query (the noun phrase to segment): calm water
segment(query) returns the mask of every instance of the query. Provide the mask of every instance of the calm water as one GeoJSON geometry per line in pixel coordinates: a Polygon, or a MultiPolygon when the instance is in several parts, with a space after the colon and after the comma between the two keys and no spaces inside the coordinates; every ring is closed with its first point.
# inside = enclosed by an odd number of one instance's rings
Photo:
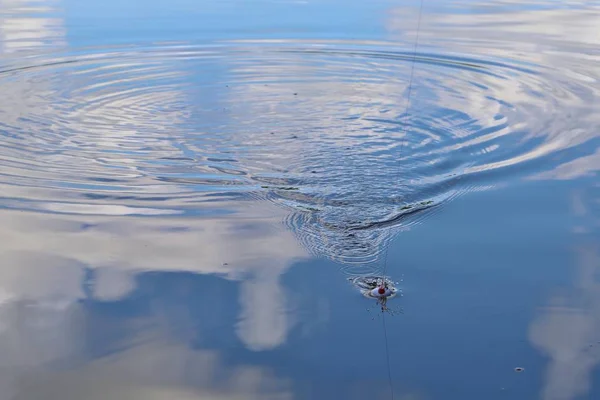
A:
{"type": "Polygon", "coordinates": [[[600,28],[600,1],[424,1],[409,114],[405,114],[419,6],[419,1],[295,0],[156,1],[0,0],[0,399],[392,399],[386,355],[395,400],[600,399],[600,28]],[[396,313],[384,316],[348,279],[386,271],[404,293],[388,303],[396,313]]]}

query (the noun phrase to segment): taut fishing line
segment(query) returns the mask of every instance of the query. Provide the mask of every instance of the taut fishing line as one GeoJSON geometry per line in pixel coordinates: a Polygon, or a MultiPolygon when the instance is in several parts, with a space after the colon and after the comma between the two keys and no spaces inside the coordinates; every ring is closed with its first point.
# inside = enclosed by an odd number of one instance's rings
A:
{"type": "MultiPolygon", "coordinates": [[[[408,83],[407,102],[401,130],[404,136],[407,134],[407,121],[411,104],[411,99],[412,89],[418,44],[423,6],[424,1],[420,0],[416,33],[411,64],[410,76],[408,83]]],[[[390,363],[387,331],[385,319],[385,311],[382,314],[382,319],[385,347],[385,352],[389,385],[392,400],[394,399],[394,394],[390,363]]],[[[388,247],[386,246],[384,250],[384,265],[382,278],[384,283],[386,282],[387,260],[388,256],[388,247]]],[[[400,154],[402,150],[402,141],[400,147],[400,154]]]]}

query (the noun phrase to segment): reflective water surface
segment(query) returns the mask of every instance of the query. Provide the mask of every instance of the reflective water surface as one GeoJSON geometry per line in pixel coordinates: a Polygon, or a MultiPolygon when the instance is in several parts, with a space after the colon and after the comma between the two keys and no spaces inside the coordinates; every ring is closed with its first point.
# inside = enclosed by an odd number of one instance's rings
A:
{"type": "Polygon", "coordinates": [[[0,399],[392,399],[519,399],[572,400],[600,398],[600,108],[600,1],[424,0],[416,56],[414,52],[420,1],[289,0],[161,1],[0,0],[0,399]],[[387,303],[394,312],[386,315],[351,282],[386,273],[402,293],[387,303]]]}

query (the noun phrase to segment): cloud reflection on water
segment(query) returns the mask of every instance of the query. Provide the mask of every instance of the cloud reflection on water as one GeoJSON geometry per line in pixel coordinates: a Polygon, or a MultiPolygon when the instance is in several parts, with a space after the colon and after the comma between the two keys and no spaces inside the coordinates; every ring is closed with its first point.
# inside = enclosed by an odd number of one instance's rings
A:
{"type": "MultiPolygon", "coordinates": [[[[247,350],[272,350],[285,344],[293,324],[281,277],[294,261],[308,257],[291,232],[276,226],[288,213],[266,202],[249,203],[221,200],[188,208],[227,211],[222,215],[177,217],[185,197],[172,198],[166,207],[140,207],[153,197],[180,194],[193,179],[167,180],[147,163],[143,169],[135,155],[144,155],[151,140],[153,154],[182,156],[181,144],[167,136],[195,114],[182,111],[191,94],[176,84],[162,86],[164,91],[153,96],[136,91],[130,99],[110,97],[114,88],[97,84],[69,92],[72,101],[58,111],[52,95],[57,87],[26,79],[3,83],[2,124],[20,126],[22,116],[42,111],[46,119],[59,112],[71,123],[60,126],[93,134],[82,138],[48,136],[27,143],[46,145],[49,137],[68,152],[36,158],[32,171],[8,164],[4,172],[19,173],[30,185],[2,182],[5,207],[25,207],[22,199],[41,201],[34,210],[3,210],[0,231],[0,354],[0,391],[28,398],[80,398],[84,393],[133,398],[171,397],[198,398],[290,398],[287,379],[275,378],[267,367],[247,366],[229,368],[221,351],[195,348],[171,330],[169,315],[186,307],[162,305],[167,311],[139,317],[96,321],[95,328],[122,330],[124,346],[111,356],[95,357],[89,347],[98,337],[80,330],[94,318],[85,301],[103,304],[128,300],[145,287],[137,281],[148,274],[191,273],[240,283],[239,293],[231,288],[226,300],[240,306],[236,321],[222,330],[223,336],[233,329],[247,350]],[[138,191],[128,199],[82,197],[108,191],[106,182],[72,191],[77,181],[49,187],[61,180],[64,166],[96,176],[118,166],[122,185],[136,183],[138,191]],[[56,365],[80,362],[72,371],[48,371],[56,365]],[[138,140],[150,126],[161,135],[138,140]],[[227,375],[220,387],[212,387],[213,377],[227,375]],[[164,106],[158,112],[147,104],[164,106]]],[[[406,60],[322,51],[320,58],[310,58],[305,51],[252,64],[256,59],[234,61],[226,67],[237,84],[219,97],[228,108],[214,120],[225,141],[231,140],[243,165],[229,173],[245,183],[249,178],[292,185],[302,173],[316,174],[305,182],[306,193],[280,194],[281,205],[322,196],[331,207],[330,222],[352,222],[397,207],[397,197],[385,202],[399,175],[415,186],[423,182],[453,184],[445,175],[491,171],[524,164],[569,150],[593,147],[599,120],[592,107],[598,92],[599,11],[592,6],[583,10],[517,11],[471,15],[427,14],[423,31],[424,47],[436,45],[459,54],[474,54],[472,62],[506,61],[506,65],[485,64],[492,74],[453,66],[441,58],[417,67],[417,126],[401,156],[414,158],[403,171],[387,152],[404,142],[397,126],[404,104],[406,60]],[[314,136],[294,141],[292,135],[309,132],[314,136]],[[284,180],[278,174],[286,170],[290,173],[284,180]],[[517,60],[534,64],[517,66],[517,60]]],[[[556,300],[572,308],[546,308],[532,325],[531,340],[552,358],[545,395],[547,400],[569,400],[589,388],[589,374],[598,361],[597,353],[585,351],[597,328],[595,271],[598,249],[592,246],[581,251],[580,280],[571,297],[556,300]]],[[[7,17],[6,7],[0,20],[4,51],[45,49],[46,44],[62,45],[60,20],[24,20],[7,17]]],[[[548,170],[539,177],[570,179],[599,170],[596,153],[584,157],[577,151],[556,162],[542,164],[548,170]]],[[[390,32],[398,32],[414,14],[403,9],[390,12],[390,32]]],[[[168,81],[183,76],[171,63],[168,68],[151,71],[155,79],[168,81]]],[[[185,333],[203,335],[205,331],[184,314],[178,322],[186,326],[185,333]]],[[[362,242],[378,247],[391,234],[382,231],[362,242]]],[[[217,149],[203,142],[195,144],[201,159],[217,149]]],[[[6,160],[18,163],[22,148],[16,146],[5,153],[6,160]]],[[[346,238],[334,229],[330,247],[320,249],[325,254],[346,238]]],[[[134,80],[123,72],[113,81],[117,86],[134,80]]],[[[223,297],[204,295],[217,308],[223,297]]],[[[114,64],[107,74],[126,68],[128,64],[114,64]]],[[[27,3],[3,0],[1,6],[27,3]]],[[[199,120],[207,114],[195,109],[199,120]]],[[[493,187],[493,179],[479,187],[493,187]]],[[[79,77],[70,82],[76,89],[79,77]]]]}
{"type": "MultiPolygon", "coordinates": [[[[13,310],[2,307],[3,314],[12,311],[20,317],[8,332],[20,329],[20,334],[12,336],[11,347],[2,348],[4,355],[0,364],[2,392],[3,398],[20,399],[44,398],[49,399],[96,399],[117,398],[140,399],[162,399],[166,397],[181,399],[290,399],[289,382],[278,377],[268,368],[250,365],[228,365],[218,350],[191,349],[183,340],[168,334],[172,329],[167,320],[158,315],[124,321],[117,318],[104,317],[103,324],[115,323],[136,341],[110,355],[88,359],[86,345],[86,333],[94,319],[103,317],[86,310],[84,305],[73,303],[60,307],[39,304],[13,305],[13,310]],[[139,332],[140,328],[146,333],[139,332]]],[[[0,344],[6,344],[6,330],[1,337],[0,344]]]]}
{"type": "MultiPolygon", "coordinates": [[[[434,9],[425,9],[419,40],[423,52],[431,51],[505,64],[496,66],[489,74],[475,74],[469,71],[447,74],[442,84],[449,89],[436,92],[436,104],[460,110],[478,121],[488,124],[493,119],[499,119],[508,125],[500,133],[511,141],[493,150],[501,160],[469,168],[466,172],[477,172],[512,166],[526,169],[528,161],[543,160],[548,162],[536,162],[535,176],[546,179],[555,177],[553,171],[564,171],[568,168],[583,168],[577,175],[600,170],[600,165],[592,155],[579,160],[582,154],[598,148],[595,140],[600,126],[600,118],[595,110],[596,99],[600,96],[600,75],[598,46],[600,42],[600,4],[596,2],[563,2],[560,7],[545,1],[524,4],[517,2],[495,2],[491,4],[468,2],[452,2],[453,7],[438,12],[434,9]],[[513,148],[521,151],[504,155],[503,151],[513,148]]],[[[407,28],[416,11],[409,8],[391,8],[386,24],[391,37],[411,41],[415,32],[407,28]]],[[[419,70],[426,70],[428,66],[420,66],[416,71],[417,83],[426,75],[419,70]]]]}
{"type": "MultiPolygon", "coordinates": [[[[588,184],[600,171],[598,139],[600,120],[596,105],[600,90],[600,2],[562,1],[560,5],[545,1],[533,2],[501,1],[492,3],[456,2],[441,12],[431,9],[425,11],[419,40],[425,51],[434,51],[503,62],[515,70],[504,76],[482,74],[477,76],[467,71],[460,71],[454,76],[449,75],[443,82],[450,90],[440,91],[436,99],[438,104],[458,108],[480,122],[498,118],[506,122],[507,128],[497,133],[512,138],[525,152],[506,159],[467,169],[467,172],[481,172],[516,165],[515,173],[521,173],[529,160],[543,160],[527,178],[537,180],[580,180],[589,189],[574,192],[572,202],[573,234],[577,245],[572,287],[562,290],[551,298],[546,306],[540,308],[530,326],[529,337],[531,343],[550,358],[541,395],[544,400],[573,400],[589,393],[592,388],[592,375],[600,360],[600,281],[600,249],[597,245],[598,228],[597,199],[591,194],[597,189],[588,184]],[[469,83],[480,90],[467,90],[469,83]],[[518,72],[522,68],[530,72],[518,72]]],[[[409,40],[414,39],[414,31],[405,30],[416,10],[406,8],[395,8],[390,11],[387,26],[393,36],[409,40]]],[[[503,145],[492,150],[501,155],[503,145]]]]}
{"type": "MultiPolygon", "coordinates": [[[[56,168],[75,163],[77,171],[99,171],[94,146],[119,150],[119,155],[101,154],[107,164],[124,166],[127,175],[138,174],[136,160],[129,160],[122,144],[127,143],[130,151],[142,151],[150,142],[139,142],[135,135],[150,124],[167,129],[185,116],[165,106],[184,96],[180,91],[162,92],[158,99],[163,106],[162,113],[150,114],[142,107],[148,96],[133,96],[131,105],[121,101],[107,106],[102,102],[95,103],[93,109],[66,108],[49,95],[57,88],[54,82],[23,79],[3,82],[2,123],[6,126],[21,126],[23,115],[43,114],[48,122],[53,115],[61,115],[64,120],[81,123],[81,129],[92,133],[84,143],[61,134],[42,136],[41,145],[47,140],[64,140],[56,145],[63,149],[61,161],[55,158],[42,169],[20,147],[4,152],[5,172],[33,178],[26,186],[3,181],[4,206],[10,205],[13,198],[42,199],[37,213],[3,209],[0,231],[0,253],[3,263],[0,273],[0,398],[14,399],[43,397],[49,399],[122,397],[147,399],[176,396],[189,399],[290,398],[283,383],[262,367],[249,366],[223,367],[219,351],[195,350],[175,339],[166,344],[152,336],[145,345],[143,335],[129,324],[150,324],[149,332],[155,332],[161,319],[151,315],[147,321],[114,321],[120,329],[132,329],[126,335],[126,348],[109,358],[88,358],[93,334],[85,330],[93,313],[85,307],[88,301],[108,304],[126,299],[138,289],[137,277],[148,271],[173,271],[212,275],[241,283],[240,298],[226,299],[239,305],[237,336],[251,350],[271,349],[284,343],[289,332],[285,295],[276,301],[264,296],[265,284],[270,293],[283,291],[279,278],[294,261],[307,257],[292,235],[278,226],[282,216],[269,206],[223,203],[219,205],[235,218],[202,217],[183,220],[127,217],[132,212],[138,215],[169,215],[154,208],[129,207],[121,204],[81,204],[64,201],[68,191],[43,186],[56,182],[56,175],[69,179],[56,168]],[[26,160],[31,171],[9,165],[26,160]],[[219,384],[211,381],[214,376],[226,377],[219,384]],[[74,369],[59,370],[74,363],[82,363],[74,369]],[[124,127],[117,132],[109,124],[120,124],[124,127]],[[86,128],[88,118],[98,119],[86,128]],[[80,157],[87,150],[89,157],[80,157]]],[[[17,51],[41,52],[64,44],[63,20],[39,18],[30,6],[41,6],[41,16],[54,12],[54,3],[3,0],[0,18],[1,50],[7,54],[17,51]],[[22,13],[31,17],[18,17],[22,13]]],[[[155,195],[169,195],[178,185],[159,186],[154,179],[140,177],[135,183],[145,185],[155,195]]],[[[61,91],[79,79],[76,73],[68,83],[62,82],[61,91]]],[[[101,99],[103,88],[94,88],[91,95],[101,99]]],[[[172,146],[168,140],[152,144],[164,148],[172,146]]],[[[32,137],[30,145],[36,145],[36,138],[32,137]]],[[[201,332],[202,326],[191,330],[201,332]]]]}
{"type": "Polygon", "coordinates": [[[591,210],[597,210],[597,199],[589,198],[589,193],[574,192],[572,202],[572,213],[576,220],[585,221],[583,227],[595,226],[592,231],[576,229],[573,234],[579,243],[575,250],[576,260],[573,270],[573,286],[552,296],[547,305],[539,309],[535,320],[531,323],[529,337],[533,345],[550,358],[546,373],[542,396],[543,400],[571,400],[587,395],[592,386],[592,374],[600,361],[600,279],[600,249],[595,238],[598,233],[598,222],[593,220],[595,213],[591,210]]]}

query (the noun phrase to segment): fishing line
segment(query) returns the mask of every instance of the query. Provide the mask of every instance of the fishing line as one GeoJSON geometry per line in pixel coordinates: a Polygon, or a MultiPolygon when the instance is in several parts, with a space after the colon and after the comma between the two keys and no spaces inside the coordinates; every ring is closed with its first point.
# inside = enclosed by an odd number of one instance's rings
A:
{"type": "MultiPolygon", "coordinates": [[[[411,68],[408,87],[407,102],[401,129],[401,132],[405,137],[407,133],[407,121],[409,114],[411,103],[411,99],[413,82],[416,59],[421,22],[422,13],[424,0],[420,0],[416,33],[411,64],[411,68]]],[[[382,312],[382,321],[384,334],[385,352],[389,385],[391,397],[392,400],[394,399],[394,393],[390,362],[389,349],[386,324],[385,319],[385,312],[382,312]]],[[[383,283],[385,286],[386,278],[388,251],[388,246],[385,246],[384,253],[383,283]]],[[[401,140],[399,153],[402,153],[403,142],[401,140]]]]}
{"type": "Polygon", "coordinates": [[[382,313],[383,328],[385,343],[385,348],[387,367],[388,376],[390,392],[392,400],[394,399],[394,391],[392,381],[389,352],[388,345],[387,332],[385,318],[385,313],[382,313]]]}
{"type": "MultiPolygon", "coordinates": [[[[419,36],[421,24],[421,19],[424,1],[425,0],[420,0],[420,5],[418,13],[418,18],[416,32],[416,36],[413,48],[413,52],[412,57],[410,74],[408,86],[407,101],[404,116],[405,117],[402,121],[401,128],[401,132],[405,137],[407,133],[407,121],[409,114],[411,103],[411,99],[415,66],[418,46],[419,36]]],[[[385,246],[384,253],[384,261],[383,278],[385,279],[387,269],[388,247],[390,246],[385,246]]],[[[399,153],[402,154],[403,143],[401,141],[399,153]]]]}

